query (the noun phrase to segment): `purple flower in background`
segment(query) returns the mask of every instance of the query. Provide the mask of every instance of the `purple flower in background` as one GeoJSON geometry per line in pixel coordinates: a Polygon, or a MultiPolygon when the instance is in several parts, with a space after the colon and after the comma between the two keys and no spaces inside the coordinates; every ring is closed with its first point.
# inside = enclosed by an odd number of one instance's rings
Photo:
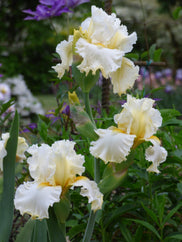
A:
{"type": "Polygon", "coordinates": [[[168,68],[166,69],[165,69],[162,71],[165,76],[167,77],[172,76],[172,70],[168,68]]]}
{"type": "Polygon", "coordinates": [[[25,133],[30,132],[37,128],[37,124],[35,123],[31,123],[27,125],[27,128],[23,129],[22,133],[25,133]]]}
{"type": "Polygon", "coordinates": [[[159,79],[163,77],[161,76],[163,76],[161,71],[157,71],[155,74],[156,79],[159,79]]]}
{"type": "Polygon", "coordinates": [[[147,69],[145,67],[141,67],[139,73],[143,78],[145,78],[149,77],[149,73],[147,69]]]}
{"type": "Polygon", "coordinates": [[[70,8],[73,8],[81,4],[90,1],[88,0],[39,0],[39,3],[36,8],[36,11],[33,11],[29,9],[25,10],[23,10],[23,12],[28,14],[31,16],[28,16],[24,19],[27,20],[35,20],[39,21],[45,19],[56,16],[60,16],[63,13],[67,12],[71,12],[70,8]]]}
{"type": "Polygon", "coordinates": [[[176,79],[182,81],[182,69],[178,69],[176,72],[176,79]]]}
{"type": "Polygon", "coordinates": [[[66,116],[70,116],[70,108],[68,104],[65,103],[63,104],[62,113],[68,115],[66,116]]]}
{"type": "Polygon", "coordinates": [[[69,8],[74,8],[79,5],[90,1],[91,0],[65,0],[65,6],[67,6],[69,8]]]}
{"type": "Polygon", "coordinates": [[[65,1],[63,0],[39,0],[40,4],[37,5],[36,10],[37,11],[33,11],[29,9],[23,11],[23,12],[33,16],[28,16],[24,19],[27,20],[36,20],[38,21],[55,16],[58,16],[65,12],[70,12],[70,11],[66,5],[65,7],[65,1]]]}

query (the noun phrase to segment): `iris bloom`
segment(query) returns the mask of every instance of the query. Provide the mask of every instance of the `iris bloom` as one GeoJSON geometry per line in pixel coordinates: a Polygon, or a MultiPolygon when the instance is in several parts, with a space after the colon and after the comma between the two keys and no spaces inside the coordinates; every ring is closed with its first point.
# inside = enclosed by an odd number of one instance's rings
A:
{"type": "Polygon", "coordinates": [[[63,41],[57,46],[56,51],[60,56],[63,62],[53,67],[58,74],[58,77],[61,78],[64,74],[65,70],[69,70],[69,66],[71,66],[73,61],[73,53],[77,55],[81,58],[81,63],[77,66],[80,72],[85,72],[87,76],[90,70],[94,75],[98,69],[106,79],[110,77],[113,85],[114,93],[119,93],[117,94],[125,93],[127,89],[132,87],[134,83],[138,76],[139,68],[138,66],[135,66],[133,62],[124,56],[124,55],[132,50],[134,44],[136,43],[137,37],[135,32],[129,35],[128,34],[127,27],[121,24],[121,22],[114,13],[109,15],[101,9],[94,6],[91,7],[92,16],[83,21],[79,30],[74,30],[74,35],[69,36],[68,41],[63,41]]]}
{"type": "Polygon", "coordinates": [[[145,156],[147,160],[152,162],[152,164],[147,170],[150,172],[155,172],[159,174],[158,165],[166,160],[167,152],[164,148],[160,146],[160,140],[154,135],[162,123],[162,118],[160,112],[152,107],[154,103],[154,100],[147,98],[137,99],[127,94],[127,102],[123,106],[123,110],[118,114],[114,115],[114,120],[117,125],[117,127],[112,126],[107,129],[99,129],[95,131],[100,138],[96,141],[91,142],[90,152],[94,156],[101,159],[106,163],[109,162],[113,162],[120,163],[125,160],[130,151],[135,148],[140,144],[145,141],[151,142],[152,146],[149,146],[146,150],[145,156]]]}
{"type": "Polygon", "coordinates": [[[60,201],[62,195],[70,188],[77,186],[81,187],[81,195],[88,197],[88,202],[91,203],[91,209],[95,211],[101,208],[103,200],[103,196],[100,192],[98,188],[96,183],[83,176],[81,176],[85,169],[83,165],[84,161],[84,157],[81,154],[77,155],[74,149],[75,143],[71,141],[61,140],[62,141],[57,141],[50,146],[46,144],[42,144],[41,146],[35,145],[31,146],[28,151],[32,156],[27,159],[29,166],[30,175],[35,180],[26,182],[17,188],[14,201],[16,209],[20,210],[20,214],[28,213],[34,218],[42,219],[44,218],[48,218],[48,210],[49,206],[53,206],[54,203],[60,201]]]}
{"type": "MultiPolygon", "coordinates": [[[[25,151],[27,150],[28,146],[24,138],[22,137],[18,137],[18,142],[16,154],[16,160],[17,162],[21,162],[26,158],[24,154],[25,151]]],[[[10,135],[8,134],[10,133],[5,133],[3,134],[2,135],[2,140],[0,140],[0,170],[4,171],[3,170],[3,160],[6,155],[7,155],[6,146],[8,140],[10,135]]]]}
{"type": "Polygon", "coordinates": [[[27,20],[35,20],[39,21],[45,19],[56,16],[60,16],[62,13],[67,12],[72,12],[68,9],[72,8],[76,8],[75,7],[81,4],[90,1],[88,0],[39,0],[39,3],[36,8],[36,11],[33,11],[29,9],[23,11],[23,12],[28,14],[31,16],[28,16],[24,19],[27,20]]]}

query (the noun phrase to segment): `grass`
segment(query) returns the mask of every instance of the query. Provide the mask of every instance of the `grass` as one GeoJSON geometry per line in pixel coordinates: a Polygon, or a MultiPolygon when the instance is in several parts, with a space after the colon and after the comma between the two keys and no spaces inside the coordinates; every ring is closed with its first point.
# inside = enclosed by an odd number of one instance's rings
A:
{"type": "Polygon", "coordinates": [[[47,95],[36,95],[36,97],[41,103],[43,107],[43,108],[45,111],[46,112],[52,109],[55,109],[57,106],[56,98],[55,96],[50,94],[45,94],[47,95]]]}

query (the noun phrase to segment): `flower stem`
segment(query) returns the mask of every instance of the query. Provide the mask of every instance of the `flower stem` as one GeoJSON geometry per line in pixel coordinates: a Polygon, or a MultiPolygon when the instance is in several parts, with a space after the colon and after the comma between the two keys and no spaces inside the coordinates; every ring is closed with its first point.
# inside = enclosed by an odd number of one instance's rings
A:
{"type": "Polygon", "coordinates": [[[89,92],[83,92],[85,107],[86,111],[90,118],[93,124],[95,125],[95,122],[93,118],[92,111],[90,105],[89,96],[89,92]]]}
{"type": "MultiPolygon", "coordinates": [[[[95,222],[95,220],[97,212],[93,212],[91,209],[90,213],[89,218],[85,232],[83,239],[83,242],[90,242],[94,228],[95,222]]],[[[83,93],[84,97],[85,107],[86,111],[90,118],[93,124],[95,125],[95,122],[93,118],[92,111],[91,106],[90,108],[89,93],[87,92],[85,92],[83,93]]],[[[94,179],[96,183],[99,183],[100,177],[100,164],[98,159],[94,158],[94,179]]]]}
{"type": "Polygon", "coordinates": [[[95,223],[95,220],[97,212],[95,212],[91,211],[90,214],[86,229],[83,240],[83,242],[90,242],[92,235],[95,223]]]}

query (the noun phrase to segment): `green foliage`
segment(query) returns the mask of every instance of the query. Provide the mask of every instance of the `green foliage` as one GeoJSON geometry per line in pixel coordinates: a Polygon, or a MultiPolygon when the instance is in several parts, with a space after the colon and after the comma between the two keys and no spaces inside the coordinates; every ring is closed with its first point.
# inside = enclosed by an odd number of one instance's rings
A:
{"type": "Polygon", "coordinates": [[[3,161],[3,190],[2,197],[0,201],[0,217],[4,219],[0,219],[0,241],[4,242],[9,241],[9,239],[12,227],[13,221],[13,216],[14,206],[13,201],[14,197],[15,177],[15,168],[16,154],[18,138],[19,123],[19,119],[18,114],[16,111],[15,115],[11,128],[10,132],[10,136],[7,143],[6,147],[7,153],[3,161]]]}

